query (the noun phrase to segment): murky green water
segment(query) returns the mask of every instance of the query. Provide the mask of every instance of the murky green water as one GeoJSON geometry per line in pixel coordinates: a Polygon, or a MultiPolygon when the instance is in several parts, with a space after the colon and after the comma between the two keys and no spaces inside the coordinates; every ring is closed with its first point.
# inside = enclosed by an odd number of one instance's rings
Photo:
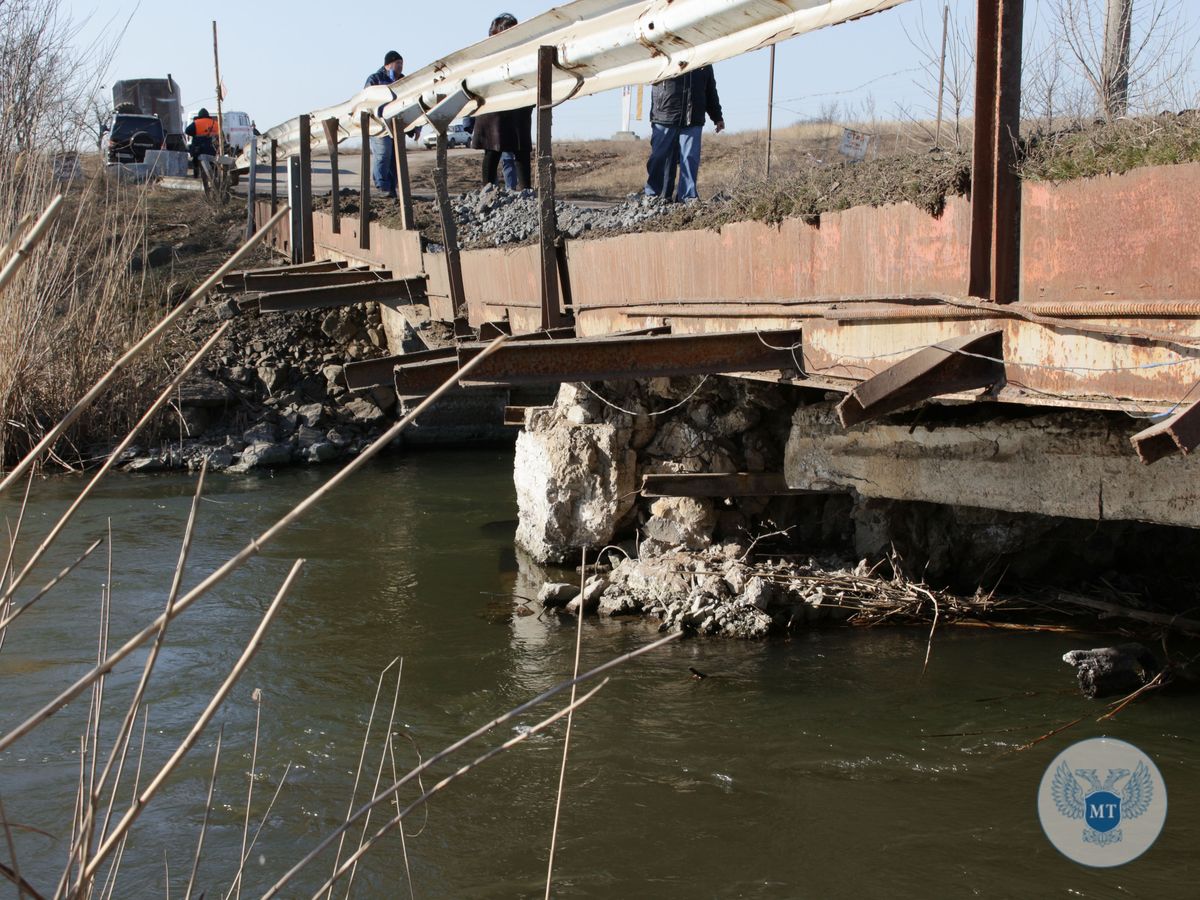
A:
{"type": "MultiPolygon", "coordinates": [[[[557,897],[1186,897],[1199,895],[1195,841],[1200,835],[1197,699],[1159,698],[1130,708],[1105,727],[1092,721],[1100,708],[1075,696],[1060,653],[1097,642],[1085,637],[957,631],[939,633],[929,674],[922,680],[923,631],[828,631],[756,645],[704,639],[678,643],[627,665],[576,718],[559,839],[557,897]],[[1133,742],[1156,758],[1171,794],[1166,830],[1148,855],[1119,870],[1088,871],[1061,857],[1043,837],[1035,810],[1035,790],[1047,763],[1070,742],[1104,733],[1133,742]],[[1090,712],[1092,718],[1024,753],[1018,745],[1090,712]],[[689,666],[711,677],[693,681],[689,666]]],[[[508,451],[464,451],[391,458],[365,473],[173,626],[152,690],[144,772],[156,771],[213,692],[295,557],[309,559],[303,577],[256,659],[185,766],[139,822],[126,852],[117,897],[182,895],[201,819],[217,723],[224,723],[225,749],[199,883],[209,898],[225,896],[239,857],[255,712],[251,691],[264,691],[251,835],[282,778],[283,786],[251,855],[243,896],[255,896],[327,834],[345,813],[378,675],[396,657],[404,659],[396,727],[426,755],[564,678],[572,667],[574,624],[523,613],[513,596],[531,592],[512,549],[514,507],[508,451]]],[[[407,849],[415,897],[461,898],[542,896],[562,744],[562,727],[531,739],[447,788],[408,823],[407,849]]],[[[183,477],[115,478],[89,506],[45,571],[47,578],[112,521],[114,537],[114,644],[159,612],[169,583],[194,484],[183,477]]],[[[56,693],[93,660],[104,563],[98,556],[12,630],[0,655],[0,728],[7,729],[56,693]]],[[[10,820],[51,833],[15,833],[22,873],[51,891],[67,847],[85,699],[0,757],[0,793],[10,820]]],[[[210,478],[188,580],[195,584],[328,474],[291,470],[270,478],[210,478]]],[[[394,835],[364,861],[353,884],[357,896],[408,897],[400,840],[394,835]]],[[[642,622],[586,623],[584,665],[597,663],[655,638],[642,622]]],[[[71,483],[36,484],[28,534],[43,533],[69,498],[71,483]]],[[[128,664],[108,683],[109,731],[141,668],[128,664]]],[[[284,894],[307,897],[331,867],[323,858],[284,894]]],[[[510,722],[456,764],[516,734],[510,722]]],[[[374,781],[380,746],[373,740],[363,779],[374,781]]],[[[415,763],[413,744],[400,740],[397,767],[415,763]]],[[[5,498],[0,513],[13,517],[15,500],[5,498]]],[[[425,785],[452,770],[443,763],[425,785]]]]}

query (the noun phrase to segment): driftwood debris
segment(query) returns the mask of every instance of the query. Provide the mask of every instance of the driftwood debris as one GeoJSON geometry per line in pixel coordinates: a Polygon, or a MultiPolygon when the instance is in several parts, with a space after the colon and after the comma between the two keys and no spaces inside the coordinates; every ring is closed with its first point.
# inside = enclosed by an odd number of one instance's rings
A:
{"type": "Polygon", "coordinates": [[[1154,655],[1140,643],[1125,643],[1117,646],[1073,651],[1064,654],[1063,661],[1075,667],[1080,689],[1083,695],[1089,699],[1128,694],[1143,687],[1157,676],[1161,667],[1154,655]]]}

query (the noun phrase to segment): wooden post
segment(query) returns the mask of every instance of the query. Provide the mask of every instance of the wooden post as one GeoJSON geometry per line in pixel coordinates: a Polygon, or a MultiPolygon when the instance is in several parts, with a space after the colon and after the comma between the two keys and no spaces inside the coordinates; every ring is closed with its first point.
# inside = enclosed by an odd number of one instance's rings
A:
{"type": "Polygon", "coordinates": [[[299,148],[300,186],[300,215],[303,232],[302,257],[301,262],[312,262],[315,258],[315,248],[313,230],[312,201],[312,155],[310,117],[306,114],[299,116],[299,130],[300,144],[299,148]]]}
{"type": "Polygon", "coordinates": [[[398,195],[400,206],[402,228],[409,230],[414,228],[411,187],[406,145],[404,133],[401,129],[399,120],[394,118],[388,123],[393,139],[397,175],[398,195]]]}
{"type": "Polygon", "coordinates": [[[555,203],[555,169],[552,146],[553,72],[557,57],[556,46],[540,46],[538,53],[537,153],[539,214],[542,329],[559,327],[563,320],[560,303],[557,243],[558,236],[555,203]]]}
{"type": "Polygon", "coordinates": [[[220,167],[221,159],[224,155],[224,139],[223,134],[224,130],[222,109],[223,95],[223,90],[220,77],[217,29],[217,21],[212,21],[214,64],[216,87],[217,117],[217,134],[218,168],[220,167]]]}
{"type": "Polygon", "coordinates": [[[972,217],[968,293],[1003,303],[1016,301],[1019,293],[1020,209],[1021,186],[1015,170],[1017,139],[1019,135],[1023,0],[977,0],[976,84],[972,184],[972,217]]]}
{"type": "Polygon", "coordinates": [[[339,174],[338,125],[339,120],[334,116],[323,121],[323,126],[329,155],[331,174],[331,203],[332,233],[340,235],[340,197],[339,174]]]}
{"type": "Polygon", "coordinates": [[[444,126],[438,133],[434,178],[435,187],[444,243],[450,296],[456,320],[466,318],[467,312],[456,226],[448,189],[447,142],[444,126]]]}
{"type": "Polygon", "coordinates": [[[270,143],[271,173],[271,190],[270,195],[272,216],[277,212],[278,204],[278,140],[272,139],[270,143]]]}
{"type": "Polygon", "coordinates": [[[359,241],[360,249],[370,249],[370,199],[371,177],[371,157],[369,132],[370,128],[370,114],[363,111],[360,116],[361,151],[360,156],[359,241]]]}

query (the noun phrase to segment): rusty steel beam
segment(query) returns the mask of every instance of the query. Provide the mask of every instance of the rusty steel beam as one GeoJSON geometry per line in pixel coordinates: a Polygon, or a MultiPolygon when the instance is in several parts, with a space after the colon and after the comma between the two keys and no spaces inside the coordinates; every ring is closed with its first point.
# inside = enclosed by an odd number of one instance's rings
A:
{"type": "Polygon", "coordinates": [[[556,46],[541,46],[538,51],[537,96],[537,155],[538,181],[541,323],[543,328],[557,327],[562,323],[560,283],[559,279],[558,230],[555,202],[555,166],[552,147],[553,77],[557,60],[556,46]]]}
{"type": "Polygon", "coordinates": [[[300,118],[301,143],[299,149],[300,191],[299,195],[302,244],[299,262],[312,262],[315,258],[315,238],[313,230],[312,187],[312,160],[310,126],[310,117],[303,114],[300,118]]]}
{"type": "Polygon", "coordinates": [[[292,273],[305,273],[328,272],[348,268],[348,263],[341,261],[325,260],[306,264],[293,264],[237,271],[224,276],[219,286],[220,291],[245,291],[245,277],[253,275],[276,275],[292,273]]]}
{"type": "Polygon", "coordinates": [[[415,228],[412,199],[408,154],[403,125],[399,119],[391,119],[388,124],[389,130],[393,140],[397,177],[398,195],[401,217],[401,228],[405,230],[411,230],[415,228]]]}
{"type": "Polygon", "coordinates": [[[482,341],[489,341],[501,335],[512,336],[511,324],[506,321],[484,321],[479,328],[479,339],[482,341]]]}
{"type": "Polygon", "coordinates": [[[847,428],[859,423],[885,415],[943,394],[966,390],[992,387],[1004,380],[1003,333],[1000,329],[953,338],[916,352],[857,386],[838,404],[837,413],[842,426],[847,428]]]}
{"type": "Polygon", "coordinates": [[[344,368],[345,377],[348,388],[352,391],[369,390],[377,387],[394,385],[396,366],[433,361],[450,361],[457,364],[457,352],[454,346],[389,356],[376,359],[347,363],[344,368]]]}
{"type": "Polygon", "coordinates": [[[504,407],[503,422],[505,426],[523,427],[525,423],[526,413],[530,407],[522,406],[508,406],[504,407]]]}
{"type": "Polygon", "coordinates": [[[331,173],[331,229],[333,234],[341,234],[340,219],[339,157],[338,148],[338,140],[339,120],[335,117],[329,117],[322,122],[327,144],[331,173]]]}
{"type": "Polygon", "coordinates": [[[394,300],[404,298],[412,289],[424,286],[424,276],[418,278],[381,280],[345,285],[284,291],[261,295],[259,302],[260,309],[264,312],[275,312],[340,307],[365,302],[394,300]]]}
{"type": "Polygon", "coordinates": [[[371,172],[370,128],[371,116],[369,112],[362,111],[359,118],[359,127],[361,140],[360,159],[359,212],[359,249],[370,249],[370,206],[371,172]]]}
{"type": "Polygon", "coordinates": [[[761,473],[744,473],[731,473],[647,474],[643,476],[640,492],[641,496],[649,498],[670,497],[713,498],[826,494],[830,492],[789,487],[783,472],[761,473]]]}
{"type": "Polygon", "coordinates": [[[449,294],[455,319],[467,317],[467,309],[456,226],[448,186],[447,140],[444,126],[438,131],[434,177],[436,199],[442,232],[449,294]]]}
{"type": "Polygon", "coordinates": [[[392,279],[392,272],[385,270],[373,270],[365,266],[331,270],[333,271],[289,274],[248,274],[245,279],[245,290],[267,293],[368,282],[392,279]]]}
{"type": "Polygon", "coordinates": [[[433,391],[459,368],[457,358],[452,357],[447,359],[438,359],[395,366],[393,372],[393,384],[398,396],[405,398],[424,396],[433,391]]]}
{"type": "Polygon", "coordinates": [[[270,207],[272,216],[277,212],[278,204],[278,141],[273,139],[270,142],[271,189],[270,194],[270,207]]]}
{"type": "Polygon", "coordinates": [[[1021,61],[1024,0],[977,0],[977,24],[975,117],[971,198],[972,208],[968,289],[971,295],[1007,303],[1019,299],[1020,200],[1021,188],[1016,171],[1016,147],[1020,126],[1021,61]]]}
{"type": "MultiPolygon", "coordinates": [[[[797,358],[789,348],[799,343],[800,330],[757,333],[617,337],[509,343],[492,355],[474,373],[473,382],[522,385],[578,381],[598,381],[737,372],[798,369],[797,358]]],[[[484,351],[484,344],[459,346],[459,361],[463,366],[484,351]]]]}
{"type": "Polygon", "coordinates": [[[1132,444],[1142,462],[1148,465],[1177,452],[1187,456],[1200,444],[1200,401],[1196,401],[1183,408],[1163,421],[1140,432],[1131,438],[1132,444]]]}

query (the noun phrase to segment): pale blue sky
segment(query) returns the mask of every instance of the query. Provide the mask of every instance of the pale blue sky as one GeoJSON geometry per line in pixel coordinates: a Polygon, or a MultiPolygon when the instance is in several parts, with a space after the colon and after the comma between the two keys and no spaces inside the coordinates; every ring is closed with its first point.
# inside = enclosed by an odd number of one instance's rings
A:
{"type": "MultiPolygon", "coordinates": [[[[211,21],[218,20],[222,75],[227,91],[226,108],[247,111],[262,130],[298,114],[352,97],[389,48],[402,52],[409,73],[447,53],[483,38],[491,18],[505,10],[524,20],[551,7],[545,0],[455,0],[441,3],[331,4],[324,0],[280,2],[213,0],[205,4],[126,0],[66,0],[76,18],[89,18],[80,36],[82,61],[89,59],[89,45],[105,27],[113,34],[129,24],[105,74],[105,85],[119,78],[173,76],[181,86],[186,109],[213,102],[211,21]]],[[[934,86],[918,69],[923,59],[907,35],[924,29],[939,39],[942,0],[912,0],[898,8],[861,20],[799,37],[778,46],[775,123],[782,126],[819,113],[831,100],[861,111],[866,97],[873,96],[876,116],[894,119],[902,106],[911,115],[932,116],[931,105],[921,86],[934,86]]],[[[715,66],[727,126],[734,131],[765,126],[768,53],[762,50],[715,66]]],[[[609,137],[620,124],[620,97],[608,94],[574,101],[555,110],[556,137],[609,137]]],[[[1026,33],[1033,40],[1045,42],[1051,0],[1027,0],[1026,33]]],[[[976,0],[951,0],[952,16],[972,17],[976,0]]],[[[1200,24],[1200,1],[1186,0],[1184,9],[1194,31],[1200,24]]],[[[1195,88],[1190,86],[1188,96],[1195,103],[1195,88]]],[[[645,121],[634,128],[646,134],[645,121]]]]}

